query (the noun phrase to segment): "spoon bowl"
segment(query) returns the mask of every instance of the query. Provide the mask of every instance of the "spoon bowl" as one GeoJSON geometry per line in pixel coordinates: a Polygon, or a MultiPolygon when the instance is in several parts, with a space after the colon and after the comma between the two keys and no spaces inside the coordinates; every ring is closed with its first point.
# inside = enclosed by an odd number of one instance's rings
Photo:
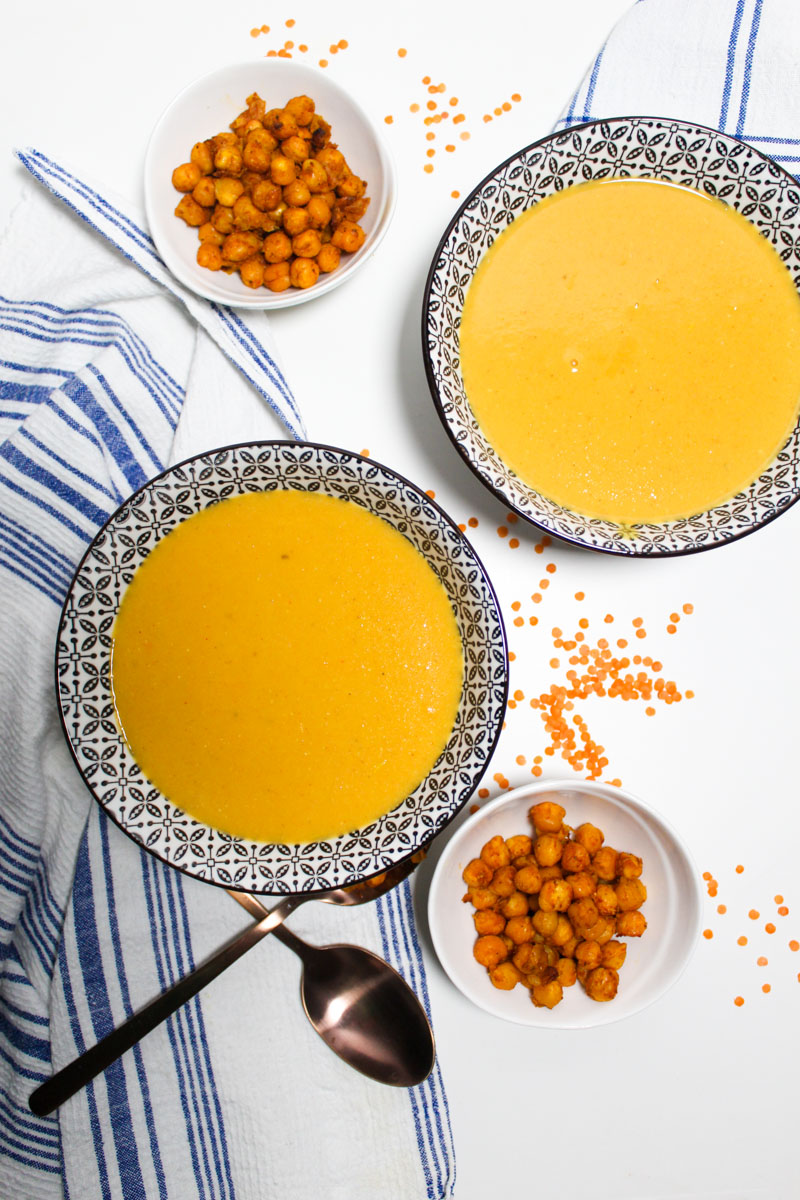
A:
{"type": "MultiPolygon", "coordinates": [[[[356,1070],[381,1083],[402,1087],[416,1086],[427,1077],[434,1065],[435,1051],[433,1034],[423,1007],[413,991],[397,971],[377,955],[362,947],[340,944],[317,947],[308,944],[283,925],[272,930],[276,937],[301,958],[303,965],[301,984],[301,1000],[309,1021],[329,1048],[356,1070]]],[[[230,893],[253,916],[261,918],[268,912],[250,893],[230,893]]],[[[357,899],[332,899],[332,903],[364,903],[357,899]]],[[[357,886],[366,890],[367,884],[357,886]]]]}

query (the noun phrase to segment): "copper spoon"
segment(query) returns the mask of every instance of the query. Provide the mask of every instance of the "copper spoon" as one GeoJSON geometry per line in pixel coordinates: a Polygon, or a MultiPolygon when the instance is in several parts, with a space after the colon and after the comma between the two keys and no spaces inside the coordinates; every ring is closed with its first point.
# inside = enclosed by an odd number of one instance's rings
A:
{"type": "Polygon", "coordinates": [[[31,1111],[40,1116],[48,1115],[83,1087],[196,994],[264,937],[277,929],[297,907],[311,899],[346,906],[364,903],[377,898],[398,884],[414,870],[422,855],[413,855],[384,874],[361,883],[320,893],[291,895],[229,942],[188,974],[177,981],[97,1043],[73,1060],[34,1090],[28,1100],[31,1111]]]}
{"type": "MultiPolygon", "coordinates": [[[[395,1086],[409,1087],[421,1083],[431,1071],[435,1056],[433,1035],[424,1010],[414,992],[395,969],[377,955],[359,946],[337,944],[318,947],[307,944],[284,925],[273,931],[275,936],[302,959],[303,967],[301,982],[301,1000],[309,1021],[326,1044],[349,1065],[378,1082],[395,1086]]],[[[255,917],[267,911],[253,894],[230,891],[231,895],[255,917]]]]}

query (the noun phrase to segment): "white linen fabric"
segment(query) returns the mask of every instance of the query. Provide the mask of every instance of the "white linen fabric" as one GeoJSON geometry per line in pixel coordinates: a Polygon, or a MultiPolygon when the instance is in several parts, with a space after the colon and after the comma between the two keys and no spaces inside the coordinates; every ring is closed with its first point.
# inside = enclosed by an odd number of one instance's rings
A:
{"type": "MultiPolygon", "coordinates": [[[[34,1087],[237,933],[250,920],[227,894],[166,867],[127,838],[92,801],[67,750],[56,710],[53,661],[60,609],[79,559],[99,527],[130,494],[169,463],[224,443],[304,435],[303,423],[279,366],[264,313],[242,314],[200,301],[173,283],[155,253],[140,216],[37,151],[23,151],[21,161],[59,200],[29,179],[0,244],[0,630],[5,653],[0,684],[0,1184],[2,1200],[189,1197],[298,1200],[384,1193],[402,1200],[449,1195],[454,1173],[452,1141],[440,1068],[418,1089],[389,1089],[354,1073],[322,1045],[305,1019],[298,995],[300,963],[270,938],[49,1118],[36,1118],[27,1106],[34,1087]]],[[[292,917],[293,928],[316,942],[349,941],[367,945],[399,968],[427,1006],[426,982],[408,883],[376,903],[346,910],[311,903],[292,917]]]]}
{"type": "MultiPolygon", "coordinates": [[[[283,435],[276,413],[296,436],[303,427],[277,366],[265,318],[247,318],[253,354],[239,360],[227,322],[240,320],[189,297],[157,271],[139,218],[101,196],[34,151],[25,165],[97,228],[89,231],[43,194],[28,193],[0,243],[0,595],[2,751],[0,755],[0,1193],[4,1200],[113,1197],[237,1197],[243,1200],[292,1200],[380,1195],[405,1200],[451,1195],[456,1175],[447,1103],[439,1068],[422,1088],[395,1091],[359,1078],[322,1047],[305,1021],[296,994],[300,966],[270,938],[51,1118],[34,1119],[26,1103],[34,1086],[241,928],[247,919],[230,899],[145,855],[104,817],[78,778],[57,722],[51,663],[61,602],[82,550],[117,503],[168,462],[223,441],[283,435]],[[95,232],[123,241],[127,264],[95,232]],[[38,252],[17,256],[35,229],[38,252]]],[[[755,145],[795,173],[800,167],[800,14],[793,0],[639,0],[612,33],[561,116],[560,129],[602,116],[669,116],[713,126],[755,145]]],[[[309,903],[292,918],[293,928],[315,941],[361,941],[398,965],[427,1004],[424,969],[414,927],[409,887],[371,906],[343,911],[309,903]]]]}

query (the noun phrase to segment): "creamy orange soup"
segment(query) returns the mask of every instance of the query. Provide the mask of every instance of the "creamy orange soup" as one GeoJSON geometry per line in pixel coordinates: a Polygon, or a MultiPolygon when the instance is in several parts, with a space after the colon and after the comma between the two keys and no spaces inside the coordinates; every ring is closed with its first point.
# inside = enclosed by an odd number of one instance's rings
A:
{"type": "Polygon", "coordinates": [[[460,331],[461,364],[466,393],[477,420],[502,459],[530,486],[565,507],[622,524],[668,521],[704,511],[732,497],[755,480],[786,441],[797,420],[800,397],[800,296],[778,253],[747,219],[720,201],[665,182],[619,179],[575,185],[533,206],[500,235],[479,266],[466,297],[460,331]]]}
{"type": "Polygon", "coordinates": [[[138,570],[123,597],[113,631],[112,676],[115,705],[124,737],[144,773],[172,803],[201,821],[242,838],[293,843],[328,838],[365,825],[396,806],[419,784],[443,750],[455,720],[462,686],[463,653],[456,621],[444,588],[423,557],[403,535],[356,504],[303,492],[278,491],[228,499],[186,520],[159,542],[138,570]]]}

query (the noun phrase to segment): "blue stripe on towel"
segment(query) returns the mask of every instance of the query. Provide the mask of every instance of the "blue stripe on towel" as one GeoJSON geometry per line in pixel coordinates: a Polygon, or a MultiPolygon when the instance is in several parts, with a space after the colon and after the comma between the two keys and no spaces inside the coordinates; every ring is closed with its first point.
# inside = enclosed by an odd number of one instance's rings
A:
{"type": "MultiPolygon", "coordinates": [[[[98,815],[105,886],[105,897],[109,919],[114,964],[126,1018],[132,1016],[134,1009],[131,1000],[117,916],[117,903],[111,866],[108,828],[109,820],[102,811],[98,815]]],[[[131,1050],[141,1097],[152,1163],[158,1186],[158,1196],[166,1198],[167,1190],[164,1169],[157,1135],[149,1086],[143,1060],[141,1046],[137,1043],[131,1050]]]]}
{"type": "Polygon", "coordinates": [[[749,97],[755,48],[761,16],[762,0],[755,0],[755,5],[747,47],[745,61],[745,67],[739,113],[736,129],[736,136],[742,136],[749,97]]]}
{"type": "Polygon", "coordinates": [[[724,81],[719,123],[720,130],[725,131],[732,88],[737,46],[740,31],[744,12],[745,0],[737,0],[737,4],[731,33],[729,38],[725,77],[724,81]]]}
{"type": "MultiPolygon", "coordinates": [[[[110,1001],[96,916],[95,890],[87,838],[85,834],[79,852],[73,891],[72,909],[75,922],[75,940],[82,973],[82,988],[90,999],[89,1008],[94,1039],[99,1040],[113,1030],[116,1023],[110,1001]]],[[[129,1103],[124,1060],[117,1059],[104,1071],[102,1080],[108,1099],[109,1114],[113,1114],[110,1124],[123,1195],[145,1196],[144,1185],[129,1103]]]]}

